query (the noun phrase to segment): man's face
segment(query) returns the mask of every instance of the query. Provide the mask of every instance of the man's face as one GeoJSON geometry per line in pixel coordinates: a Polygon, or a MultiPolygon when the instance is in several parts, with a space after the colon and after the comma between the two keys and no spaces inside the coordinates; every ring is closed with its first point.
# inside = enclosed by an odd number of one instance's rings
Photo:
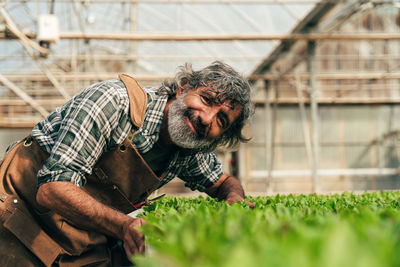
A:
{"type": "Polygon", "coordinates": [[[188,91],[178,90],[176,95],[177,99],[172,102],[168,110],[168,130],[171,140],[177,145],[186,148],[194,149],[195,148],[199,149],[207,147],[227,130],[240,114],[242,107],[238,104],[233,104],[230,100],[222,102],[218,100],[217,94],[213,91],[206,87],[201,87],[188,91]]]}

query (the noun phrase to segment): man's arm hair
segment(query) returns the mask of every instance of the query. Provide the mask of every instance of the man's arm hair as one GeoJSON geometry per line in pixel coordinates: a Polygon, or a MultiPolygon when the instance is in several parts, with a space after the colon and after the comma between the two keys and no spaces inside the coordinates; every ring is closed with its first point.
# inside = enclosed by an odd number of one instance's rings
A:
{"type": "Polygon", "coordinates": [[[243,200],[245,196],[244,191],[239,181],[234,177],[226,173],[224,173],[217,182],[217,183],[207,190],[206,193],[212,197],[216,198],[219,200],[227,200],[231,195],[235,195],[243,200]]]}
{"type": "Polygon", "coordinates": [[[139,226],[146,221],[142,219],[135,219],[101,203],[73,183],[66,181],[57,181],[55,182],[49,182],[44,184],[39,187],[36,197],[38,204],[52,210],[61,215],[77,226],[85,229],[92,229],[117,238],[124,241],[124,247],[129,257],[133,252],[135,254],[144,252],[144,237],[140,232],[134,229],[134,226],[139,226]]]}

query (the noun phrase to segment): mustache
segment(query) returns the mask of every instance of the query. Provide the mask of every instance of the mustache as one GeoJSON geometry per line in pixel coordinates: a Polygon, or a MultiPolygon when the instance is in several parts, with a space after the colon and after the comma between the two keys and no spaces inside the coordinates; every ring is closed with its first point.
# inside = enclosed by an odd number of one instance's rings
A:
{"type": "Polygon", "coordinates": [[[203,124],[201,119],[199,116],[197,117],[194,116],[193,111],[191,108],[186,108],[184,111],[183,115],[189,119],[195,129],[196,130],[198,139],[203,139],[207,137],[208,133],[206,125],[203,124]]]}

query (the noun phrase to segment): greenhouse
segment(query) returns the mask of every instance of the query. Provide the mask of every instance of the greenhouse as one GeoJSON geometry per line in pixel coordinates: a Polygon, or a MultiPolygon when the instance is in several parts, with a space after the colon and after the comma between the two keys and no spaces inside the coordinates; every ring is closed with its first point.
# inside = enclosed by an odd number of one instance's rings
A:
{"type": "MultiPolygon", "coordinates": [[[[67,216],[54,224],[41,223],[46,212],[29,217],[25,224],[37,223],[44,234],[27,238],[19,229],[24,228],[13,214],[22,208],[6,206],[34,200],[33,209],[36,213],[43,205],[36,193],[45,183],[70,180],[102,204],[115,203],[118,192],[130,202],[114,209],[130,215],[146,238],[146,254],[137,246],[128,262],[112,263],[88,261],[96,266],[257,266],[399,266],[400,184],[400,2],[396,0],[71,0],[7,0],[0,3],[0,158],[3,183],[0,187],[0,221],[8,230],[0,229],[0,240],[10,233],[19,238],[9,242],[11,251],[20,241],[26,246],[51,240],[46,254],[40,245],[29,250],[35,255],[31,266],[85,266],[85,262],[74,261],[95,246],[90,244],[80,250],[52,232],[56,227],[75,226],[74,220],[67,216]],[[174,142],[170,129],[166,140],[162,133],[169,118],[143,117],[144,124],[136,124],[131,92],[121,74],[130,75],[147,94],[143,101],[145,116],[156,98],[150,92],[170,80],[188,63],[195,70],[205,69],[216,61],[231,66],[249,85],[253,114],[241,132],[250,140],[231,146],[216,146],[215,159],[189,160],[179,163],[187,169],[174,177],[169,164],[178,160],[177,147],[161,148],[157,135],[154,148],[143,148],[135,143],[141,141],[135,131],[146,136],[148,129],[160,128],[160,141],[170,141],[184,151],[178,156],[204,152],[174,142]],[[66,144],[53,140],[68,139],[71,146],[80,139],[76,132],[67,137],[68,121],[54,122],[81,104],[79,96],[108,80],[126,86],[128,102],[116,103],[128,111],[133,129],[123,128],[125,121],[118,119],[123,133],[119,136],[120,128],[110,130],[96,121],[92,129],[83,129],[97,106],[87,106],[86,115],[78,114],[82,121],[76,128],[99,143],[80,142],[79,151],[59,150],[66,144]],[[49,139],[36,138],[47,153],[42,162],[42,154],[31,153],[32,161],[38,160],[40,167],[35,169],[35,175],[52,178],[33,186],[29,193],[21,192],[10,171],[24,175],[24,167],[15,167],[9,158],[18,145],[29,148],[39,132],[48,134],[49,139]],[[135,198],[123,190],[136,187],[129,182],[109,183],[110,172],[128,176],[135,172],[129,165],[119,164],[123,157],[104,156],[115,148],[123,153],[129,146],[133,148],[139,159],[157,180],[158,186],[142,184],[144,190],[135,198]],[[243,196],[229,200],[230,191],[224,187],[230,178],[243,196]],[[195,165],[198,170],[193,177],[200,179],[207,174],[211,185],[189,180],[195,165]],[[105,187],[100,193],[91,194],[98,184],[91,184],[95,175],[105,187]],[[115,168],[104,167],[103,159],[115,168]],[[64,160],[73,167],[58,165],[64,160]],[[117,193],[106,196],[107,189],[117,193]]],[[[223,106],[218,114],[218,125],[232,125],[230,111],[236,112],[235,101],[214,97],[206,105],[210,107],[223,106]]],[[[89,232],[87,240],[116,237],[115,246],[123,246],[120,237],[109,229],[104,230],[87,216],[82,227],[105,233],[101,238],[89,232]]],[[[190,80],[182,83],[173,96],[169,95],[164,113],[169,109],[190,84],[190,80]]],[[[199,130],[192,111],[187,128],[198,136],[210,134],[199,130]]],[[[54,202],[53,221],[61,211],[61,202],[54,202]]],[[[120,113],[110,108],[108,118],[120,113]]],[[[28,161],[24,158],[17,162],[25,167],[28,161]]],[[[0,244],[0,259],[4,249],[0,244]]],[[[110,216],[109,225],[114,223],[110,216]]]]}

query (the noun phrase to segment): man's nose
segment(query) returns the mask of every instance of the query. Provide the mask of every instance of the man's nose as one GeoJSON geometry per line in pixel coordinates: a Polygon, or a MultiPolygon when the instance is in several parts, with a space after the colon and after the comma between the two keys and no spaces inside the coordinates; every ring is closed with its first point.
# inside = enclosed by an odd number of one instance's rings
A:
{"type": "Polygon", "coordinates": [[[216,116],[218,112],[218,108],[216,106],[212,106],[203,110],[201,114],[200,115],[201,120],[203,124],[209,127],[210,127],[213,122],[214,121],[216,116]]]}

